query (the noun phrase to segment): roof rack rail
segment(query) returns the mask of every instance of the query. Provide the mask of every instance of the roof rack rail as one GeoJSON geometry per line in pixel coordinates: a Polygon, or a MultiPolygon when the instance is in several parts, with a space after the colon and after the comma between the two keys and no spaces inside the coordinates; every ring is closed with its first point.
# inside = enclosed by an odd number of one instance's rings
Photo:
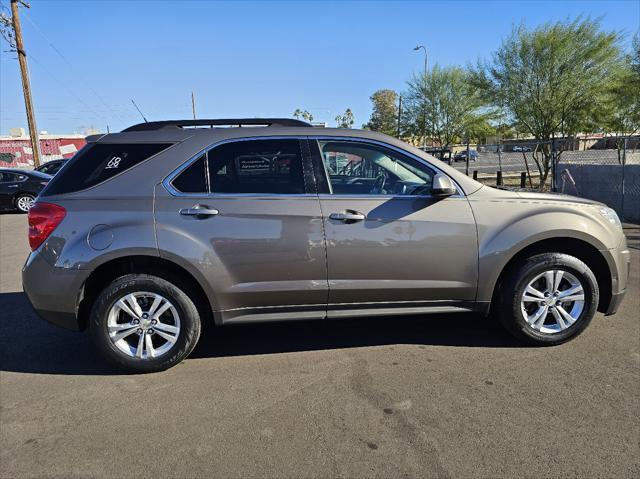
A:
{"type": "Polygon", "coordinates": [[[123,132],[159,130],[165,128],[177,128],[206,126],[212,127],[217,126],[282,126],[311,127],[312,125],[306,122],[300,120],[283,118],[247,118],[245,119],[212,119],[180,120],[156,121],[136,124],[122,130],[123,132]]]}

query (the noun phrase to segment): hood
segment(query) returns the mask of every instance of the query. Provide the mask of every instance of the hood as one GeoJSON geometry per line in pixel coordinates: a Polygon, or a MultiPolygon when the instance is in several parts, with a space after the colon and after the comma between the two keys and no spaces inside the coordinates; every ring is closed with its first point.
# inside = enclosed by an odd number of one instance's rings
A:
{"type": "Polygon", "coordinates": [[[554,193],[523,192],[517,192],[517,196],[523,199],[529,200],[548,201],[557,201],[591,205],[600,206],[606,206],[603,203],[589,199],[564,194],[554,193]]]}
{"type": "Polygon", "coordinates": [[[497,199],[509,201],[516,201],[520,200],[529,202],[552,203],[570,203],[584,205],[607,206],[600,202],[585,198],[556,193],[543,193],[523,191],[505,190],[487,186],[485,185],[477,191],[467,196],[474,199],[497,199]]]}

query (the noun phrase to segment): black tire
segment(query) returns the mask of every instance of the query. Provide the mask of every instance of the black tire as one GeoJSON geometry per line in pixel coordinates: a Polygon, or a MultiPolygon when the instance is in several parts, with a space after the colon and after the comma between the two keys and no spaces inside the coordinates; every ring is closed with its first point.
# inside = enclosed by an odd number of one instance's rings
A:
{"type": "Polygon", "coordinates": [[[142,373],[147,373],[165,370],[179,363],[189,355],[197,344],[201,330],[201,319],[197,308],[192,299],[175,285],[161,278],[146,274],[130,274],[119,278],[110,283],[100,294],[94,303],[91,311],[89,325],[90,335],[98,350],[112,363],[119,368],[129,372],[142,373]],[[142,291],[161,294],[173,304],[180,318],[180,332],[174,345],[164,354],[156,358],[146,359],[139,359],[130,357],[117,348],[109,337],[107,326],[108,314],[112,306],[126,294],[142,291]]]}
{"type": "Polygon", "coordinates": [[[505,279],[500,287],[497,307],[500,321],[507,331],[520,340],[532,345],[549,346],[563,343],[579,335],[588,325],[596,313],[599,299],[599,288],[594,274],[584,262],[570,255],[559,253],[545,253],[533,256],[517,264],[508,271],[505,279]],[[526,321],[522,314],[521,303],[523,293],[530,281],[543,272],[552,269],[559,270],[571,273],[582,285],[584,293],[584,306],[576,321],[565,329],[554,333],[547,333],[536,330],[526,321]]]}
{"type": "Polygon", "coordinates": [[[33,194],[24,193],[19,195],[15,198],[14,204],[16,209],[21,212],[23,213],[27,213],[28,211],[28,207],[27,209],[23,209],[21,205],[22,200],[26,199],[31,200],[32,204],[34,202],[36,198],[33,194]]]}

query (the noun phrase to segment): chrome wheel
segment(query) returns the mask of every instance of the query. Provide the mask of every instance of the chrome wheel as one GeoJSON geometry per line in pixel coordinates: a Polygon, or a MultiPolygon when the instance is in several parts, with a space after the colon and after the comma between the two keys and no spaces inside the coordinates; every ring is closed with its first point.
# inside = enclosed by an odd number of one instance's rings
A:
{"type": "Polygon", "coordinates": [[[31,196],[26,195],[24,196],[20,196],[17,200],[16,205],[20,211],[24,212],[28,212],[35,202],[35,198],[31,196]]]}
{"type": "Polygon", "coordinates": [[[126,295],[116,301],[109,311],[107,321],[108,334],[111,341],[119,350],[131,357],[142,360],[157,358],[167,353],[177,342],[180,332],[180,319],[177,310],[169,300],[158,294],[150,292],[135,292],[126,295]]]}
{"type": "Polygon", "coordinates": [[[526,287],[521,299],[521,309],[524,319],[531,328],[542,333],[552,334],[561,332],[573,325],[580,317],[585,305],[585,295],[583,285],[573,274],[563,270],[550,270],[537,275],[526,287]]]}

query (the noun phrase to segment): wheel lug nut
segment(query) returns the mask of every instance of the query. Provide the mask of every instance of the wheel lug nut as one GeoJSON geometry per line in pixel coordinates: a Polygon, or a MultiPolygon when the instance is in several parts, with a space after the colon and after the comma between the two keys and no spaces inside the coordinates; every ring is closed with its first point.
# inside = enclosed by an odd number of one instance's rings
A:
{"type": "Polygon", "coordinates": [[[148,334],[153,334],[154,332],[154,330],[153,329],[149,329],[148,332],[148,334]]]}
{"type": "Polygon", "coordinates": [[[138,334],[142,334],[143,333],[143,329],[139,328],[137,331],[138,334]]]}
{"type": "Polygon", "coordinates": [[[138,319],[134,319],[132,322],[132,324],[136,325],[139,324],[140,321],[138,319]]]}
{"type": "Polygon", "coordinates": [[[151,321],[152,326],[153,325],[157,324],[157,319],[156,321],[155,319],[151,321]]]}

